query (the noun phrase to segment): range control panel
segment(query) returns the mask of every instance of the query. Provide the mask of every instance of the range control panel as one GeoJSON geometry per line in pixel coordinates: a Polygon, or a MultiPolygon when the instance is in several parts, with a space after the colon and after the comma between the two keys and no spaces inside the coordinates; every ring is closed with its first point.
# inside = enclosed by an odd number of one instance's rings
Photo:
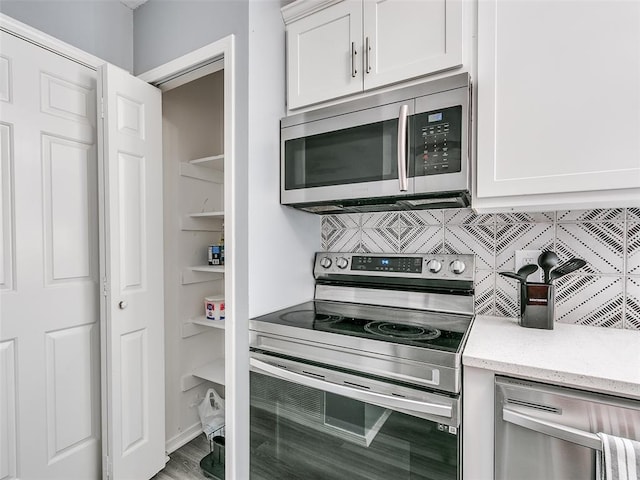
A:
{"type": "Polygon", "coordinates": [[[473,281],[475,268],[475,256],[471,254],[383,254],[339,252],[318,252],[315,259],[314,272],[315,278],[340,275],[351,276],[377,276],[453,280],[468,280],[473,281]]]}
{"type": "Polygon", "coordinates": [[[353,255],[351,262],[351,270],[368,271],[373,272],[377,271],[398,272],[421,273],[423,268],[421,257],[385,257],[353,255]]]}

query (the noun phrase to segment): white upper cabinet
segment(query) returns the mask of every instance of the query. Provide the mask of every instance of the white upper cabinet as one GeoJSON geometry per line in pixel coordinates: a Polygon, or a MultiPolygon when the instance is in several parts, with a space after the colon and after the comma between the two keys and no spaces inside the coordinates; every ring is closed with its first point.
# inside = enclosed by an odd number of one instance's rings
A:
{"type": "Polygon", "coordinates": [[[579,2],[534,0],[529,1],[483,0],[478,3],[477,146],[477,187],[473,205],[480,210],[498,210],[510,208],[627,206],[640,203],[640,3],[621,0],[579,2]]]}
{"type": "Polygon", "coordinates": [[[287,69],[288,109],[295,109],[449,69],[462,65],[463,37],[463,0],[326,0],[320,3],[299,0],[282,9],[287,26],[287,69]]]}
{"type": "Polygon", "coordinates": [[[361,1],[347,0],[296,21],[287,27],[287,56],[288,64],[287,79],[289,102],[289,108],[295,108],[358,92],[362,90],[362,69],[360,65],[362,33],[361,1]]]}
{"type": "Polygon", "coordinates": [[[462,65],[462,2],[458,0],[364,0],[363,6],[364,22],[364,73],[363,77],[365,90],[456,67],[462,65]]]}

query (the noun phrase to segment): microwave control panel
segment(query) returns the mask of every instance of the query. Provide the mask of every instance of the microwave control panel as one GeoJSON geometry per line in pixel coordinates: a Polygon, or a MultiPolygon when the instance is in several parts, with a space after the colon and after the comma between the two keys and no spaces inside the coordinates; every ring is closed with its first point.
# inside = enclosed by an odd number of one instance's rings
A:
{"type": "Polygon", "coordinates": [[[413,145],[415,176],[437,175],[461,171],[462,109],[461,105],[413,115],[413,145]]]}

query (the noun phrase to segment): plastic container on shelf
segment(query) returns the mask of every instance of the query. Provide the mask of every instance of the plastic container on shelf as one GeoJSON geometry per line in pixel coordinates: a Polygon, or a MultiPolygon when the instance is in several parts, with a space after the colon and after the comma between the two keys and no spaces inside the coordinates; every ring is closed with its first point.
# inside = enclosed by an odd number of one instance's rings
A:
{"type": "Polygon", "coordinates": [[[205,317],[209,320],[225,320],[225,302],[224,297],[218,296],[208,296],[204,298],[205,308],[205,317]]]}

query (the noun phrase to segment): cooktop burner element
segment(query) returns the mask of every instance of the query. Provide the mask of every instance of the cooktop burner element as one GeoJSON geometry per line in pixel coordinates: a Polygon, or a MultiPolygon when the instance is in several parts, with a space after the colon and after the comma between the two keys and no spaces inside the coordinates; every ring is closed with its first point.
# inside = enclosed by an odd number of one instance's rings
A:
{"type": "Polygon", "coordinates": [[[281,315],[280,318],[285,321],[302,322],[329,323],[339,321],[343,319],[341,316],[321,313],[318,313],[310,309],[308,310],[298,310],[287,312],[281,315]]]}
{"type": "Polygon", "coordinates": [[[376,322],[367,323],[364,327],[366,331],[375,335],[380,335],[385,337],[398,338],[417,340],[431,340],[440,336],[441,332],[437,329],[433,328],[386,322],[376,322]]]}

